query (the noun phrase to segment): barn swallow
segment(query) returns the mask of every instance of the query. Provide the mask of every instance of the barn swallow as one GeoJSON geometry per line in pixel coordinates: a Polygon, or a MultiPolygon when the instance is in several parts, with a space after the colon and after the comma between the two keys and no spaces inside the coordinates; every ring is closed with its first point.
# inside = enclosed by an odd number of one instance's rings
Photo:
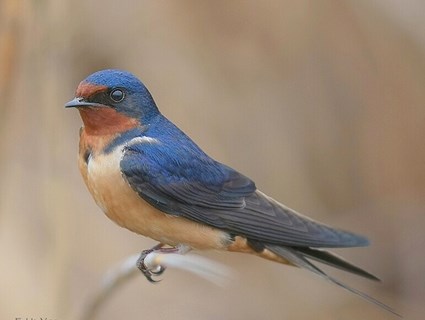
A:
{"type": "Polygon", "coordinates": [[[108,217],[120,226],[158,241],[159,245],[142,253],[138,266],[150,281],[156,272],[147,269],[142,262],[145,255],[153,250],[164,252],[183,252],[193,249],[211,249],[247,253],[277,262],[303,268],[376,304],[393,313],[391,308],[373,298],[334,279],[317,267],[312,261],[323,263],[372,280],[379,280],[375,276],[323,248],[365,247],[369,243],[365,237],[325,225],[300,214],[259,191],[252,180],[235,170],[211,158],[204,152],[183,132],[160,113],[150,93],[141,81],[129,72],[108,69],[94,73],[81,82],[77,88],[75,98],[66,104],[67,108],[76,107],[84,123],[80,131],[79,154],[79,166],[83,179],[95,201],[108,217]]]}

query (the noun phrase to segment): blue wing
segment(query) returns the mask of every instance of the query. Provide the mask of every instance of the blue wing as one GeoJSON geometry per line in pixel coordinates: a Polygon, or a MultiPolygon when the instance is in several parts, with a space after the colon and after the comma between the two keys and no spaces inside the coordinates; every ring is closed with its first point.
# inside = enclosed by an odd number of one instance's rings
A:
{"type": "Polygon", "coordinates": [[[171,150],[164,145],[140,144],[128,147],[121,162],[121,169],[124,176],[133,188],[148,202],[168,213],[182,216],[181,207],[186,206],[214,209],[237,209],[245,206],[244,199],[255,191],[255,185],[251,180],[228,167],[219,164],[205,156],[192,156],[190,151],[181,149],[171,150]]]}
{"type": "MultiPolygon", "coordinates": [[[[314,247],[347,247],[368,245],[367,239],[352,233],[332,228],[309,219],[299,214],[257,191],[253,181],[229,167],[217,162],[209,157],[175,126],[168,122],[160,138],[155,143],[143,142],[130,145],[126,148],[121,164],[121,170],[124,177],[135,191],[145,200],[165,213],[182,216],[192,220],[225,230],[234,235],[241,235],[256,241],[287,246],[314,247]]],[[[144,133],[154,137],[155,131],[144,133]]]]}

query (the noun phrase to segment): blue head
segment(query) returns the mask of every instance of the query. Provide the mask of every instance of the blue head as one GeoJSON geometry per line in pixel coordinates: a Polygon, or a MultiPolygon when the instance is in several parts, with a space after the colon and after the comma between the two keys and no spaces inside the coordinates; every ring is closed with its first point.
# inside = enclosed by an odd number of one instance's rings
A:
{"type": "Polygon", "coordinates": [[[128,118],[136,119],[143,124],[148,122],[159,113],[158,109],[150,93],[141,81],[132,74],[121,70],[107,69],[92,74],[80,83],[76,91],[76,98],[66,104],[66,107],[77,107],[84,120],[83,113],[86,117],[92,115],[98,116],[104,112],[105,116],[118,113],[121,116],[128,118]],[[93,112],[86,112],[89,110],[93,112]]]}

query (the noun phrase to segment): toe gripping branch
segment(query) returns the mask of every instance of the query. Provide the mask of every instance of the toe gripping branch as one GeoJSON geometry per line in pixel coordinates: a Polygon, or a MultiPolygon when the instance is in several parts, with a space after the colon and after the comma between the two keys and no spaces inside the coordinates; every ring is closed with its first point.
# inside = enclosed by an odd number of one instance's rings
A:
{"type": "Polygon", "coordinates": [[[154,283],[161,281],[153,278],[159,276],[166,270],[166,267],[158,264],[155,268],[148,266],[145,262],[145,260],[149,254],[153,253],[153,252],[165,254],[170,253],[184,254],[191,250],[189,247],[183,245],[179,245],[175,247],[168,247],[164,248],[165,244],[160,243],[150,249],[142,251],[141,254],[136,263],[137,268],[139,269],[149,282],[154,283]]]}
{"type": "Polygon", "coordinates": [[[157,251],[153,249],[143,250],[142,252],[136,263],[137,268],[139,269],[149,282],[154,283],[161,281],[162,280],[156,280],[152,278],[160,275],[164,272],[166,268],[162,266],[159,266],[154,270],[148,268],[145,263],[145,259],[147,255],[155,251],[157,251]]]}
{"type": "Polygon", "coordinates": [[[145,264],[145,260],[148,255],[149,254],[156,251],[162,251],[164,244],[160,243],[150,249],[142,251],[136,263],[137,268],[139,269],[149,282],[154,283],[161,281],[159,280],[154,280],[153,277],[156,277],[160,275],[164,272],[166,268],[161,266],[159,266],[155,270],[149,269],[147,265],[145,264]]]}

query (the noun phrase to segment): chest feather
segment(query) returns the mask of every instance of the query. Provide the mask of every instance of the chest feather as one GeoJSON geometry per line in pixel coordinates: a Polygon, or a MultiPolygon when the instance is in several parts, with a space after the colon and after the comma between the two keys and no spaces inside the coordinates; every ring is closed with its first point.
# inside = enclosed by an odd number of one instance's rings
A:
{"type": "Polygon", "coordinates": [[[82,134],[80,144],[79,167],[84,180],[95,201],[108,217],[119,225],[139,234],[145,235],[158,241],[172,245],[184,244],[201,249],[213,248],[218,249],[223,247],[228,239],[228,235],[221,231],[192,221],[184,218],[163,213],[146,202],[134,191],[121,174],[120,165],[125,145],[118,146],[110,153],[99,152],[95,144],[86,144],[89,139],[85,139],[82,134]]]}
{"type": "Polygon", "coordinates": [[[148,204],[134,191],[123,177],[120,168],[120,163],[123,156],[123,151],[125,144],[117,147],[111,152],[107,153],[100,152],[94,148],[89,148],[86,150],[80,150],[80,158],[79,162],[80,170],[87,186],[96,203],[108,217],[119,225],[139,233],[145,233],[150,219],[154,219],[153,215],[158,215],[165,216],[165,214],[157,210],[148,204]]]}

